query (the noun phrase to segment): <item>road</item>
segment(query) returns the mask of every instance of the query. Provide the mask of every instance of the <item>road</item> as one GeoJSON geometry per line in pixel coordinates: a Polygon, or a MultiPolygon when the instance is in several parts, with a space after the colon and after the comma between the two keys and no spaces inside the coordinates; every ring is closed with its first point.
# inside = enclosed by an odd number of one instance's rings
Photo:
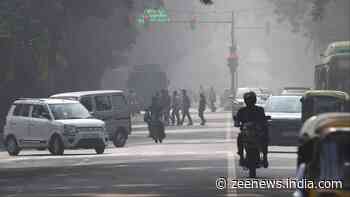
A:
{"type": "MultiPolygon", "coordinates": [[[[233,128],[230,113],[219,112],[207,114],[208,122],[207,126],[199,126],[198,119],[195,119],[195,126],[167,127],[167,137],[162,144],[156,144],[146,137],[148,135],[145,125],[135,125],[133,133],[129,138],[127,146],[122,148],[109,147],[103,155],[96,155],[94,150],[66,150],[64,156],[51,156],[48,151],[24,150],[16,157],[9,157],[6,152],[0,152],[0,195],[9,197],[26,196],[40,197],[53,196],[124,197],[133,196],[137,197],[160,196],[242,196],[246,197],[255,196],[286,196],[291,195],[292,190],[248,189],[220,190],[216,189],[216,178],[225,177],[242,180],[246,179],[248,172],[237,166],[236,143],[237,129],[233,128]]],[[[257,173],[258,179],[272,179],[293,177],[295,173],[296,154],[289,151],[295,151],[295,147],[271,147],[269,157],[271,166],[267,169],[259,169],[257,173]]]]}

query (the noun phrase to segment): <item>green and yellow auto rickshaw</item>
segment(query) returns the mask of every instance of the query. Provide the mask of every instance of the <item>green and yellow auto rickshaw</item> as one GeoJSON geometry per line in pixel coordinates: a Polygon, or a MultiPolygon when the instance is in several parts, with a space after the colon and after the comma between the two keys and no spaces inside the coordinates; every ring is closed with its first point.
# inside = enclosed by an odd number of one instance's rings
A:
{"type": "Polygon", "coordinates": [[[294,195],[296,197],[319,197],[323,196],[332,197],[350,197],[350,113],[325,113],[320,115],[309,118],[304,124],[299,135],[300,141],[298,149],[298,161],[297,174],[298,180],[308,181],[312,181],[315,187],[298,188],[294,195]]]}
{"type": "Polygon", "coordinates": [[[305,92],[304,96],[301,98],[302,106],[302,122],[304,122],[309,118],[312,116],[323,113],[332,112],[348,112],[349,110],[349,104],[350,98],[348,94],[344,92],[340,91],[330,90],[311,90],[306,92],[305,92]]]}

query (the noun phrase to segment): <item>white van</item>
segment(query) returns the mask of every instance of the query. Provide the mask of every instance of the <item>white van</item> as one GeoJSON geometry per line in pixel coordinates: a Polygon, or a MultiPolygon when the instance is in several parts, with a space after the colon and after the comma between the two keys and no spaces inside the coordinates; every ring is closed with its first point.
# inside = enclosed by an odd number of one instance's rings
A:
{"type": "Polygon", "coordinates": [[[6,123],[4,127],[4,137],[5,145],[9,154],[13,156],[18,155],[21,149],[30,148],[39,149],[39,150],[48,148],[53,155],[63,155],[64,149],[87,148],[91,148],[95,149],[97,154],[102,154],[107,146],[108,135],[105,130],[105,123],[100,120],[92,118],[89,113],[83,105],[76,101],[57,99],[46,99],[28,98],[16,100],[12,105],[9,111],[6,119],[6,123]]]}
{"type": "Polygon", "coordinates": [[[130,114],[127,102],[123,91],[117,90],[100,90],[96,91],[92,91],[70,92],[53,95],[50,97],[52,98],[71,99],[80,101],[93,116],[104,121],[106,125],[106,129],[109,135],[109,137],[116,147],[123,147],[126,143],[129,134],[131,134],[131,121],[130,114]]]}

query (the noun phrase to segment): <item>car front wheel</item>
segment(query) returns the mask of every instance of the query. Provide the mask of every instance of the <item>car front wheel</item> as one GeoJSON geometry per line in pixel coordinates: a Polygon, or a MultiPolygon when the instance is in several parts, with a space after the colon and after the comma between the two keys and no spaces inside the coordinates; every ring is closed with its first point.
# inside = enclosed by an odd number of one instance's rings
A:
{"type": "Polygon", "coordinates": [[[10,156],[17,156],[19,154],[20,150],[20,149],[15,138],[13,137],[9,137],[6,141],[6,147],[8,152],[10,156]]]}
{"type": "Polygon", "coordinates": [[[49,150],[51,154],[56,155],[63,155],[64,151],[64,146],[62,141],[59,136],[54,136],[51,141],[49,146],[49,150]]]}

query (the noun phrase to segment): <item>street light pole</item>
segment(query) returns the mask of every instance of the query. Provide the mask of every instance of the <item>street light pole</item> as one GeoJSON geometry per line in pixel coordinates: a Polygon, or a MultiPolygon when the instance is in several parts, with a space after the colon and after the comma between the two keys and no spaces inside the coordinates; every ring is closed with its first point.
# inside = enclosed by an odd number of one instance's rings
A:
{"type": "Polygon", "coordinates": [[[236,89],[237,85],[236,82],[239,81],[235,78],[237,77],[236,72],[238,64],[237,53],[236,55],[237,49],[237,48],[235,40],[235,14],[233,10],[232,12],[231,29],[231,41],[230,54],[231,58],[235,57],[236,58],[230,61],[237,61],[234,63],[229,64],[229,66],[231,77],[231,91],[233,95],[234,97],[236,93],[236,89]]]}

